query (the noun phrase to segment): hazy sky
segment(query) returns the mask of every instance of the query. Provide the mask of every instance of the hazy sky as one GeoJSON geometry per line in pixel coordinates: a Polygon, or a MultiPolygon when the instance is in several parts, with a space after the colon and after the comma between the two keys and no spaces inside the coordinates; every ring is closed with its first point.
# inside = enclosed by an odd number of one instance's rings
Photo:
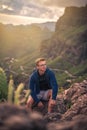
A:
{"type": "MultiPolygon", "coordinates": [[[[40,22],[47,20],[47,21],[50,20],[57,21],[58,18],[62,15],[63,15],[65,7],[70,6],[85,6],[87,4],[87,0],[0,0],[0,13],[4,15],[0,15],[0,22],[2,22],[4,18],[6,21],[7,17],[9,17],[5,15],[10,15],[10,20],[7,20],[9,22],[11,19],[11,15],[13,19],[13,16],[19,15],[21,16],[26,16],[34,20],[35,22],[35,19],[40,18],[38,19],[42,21],[40,22]]],[[[21,17],[17,17],[18,19],[21,18],[21,17]]],[[[25,17],[22,17],[23,18],[25,17]]]]}

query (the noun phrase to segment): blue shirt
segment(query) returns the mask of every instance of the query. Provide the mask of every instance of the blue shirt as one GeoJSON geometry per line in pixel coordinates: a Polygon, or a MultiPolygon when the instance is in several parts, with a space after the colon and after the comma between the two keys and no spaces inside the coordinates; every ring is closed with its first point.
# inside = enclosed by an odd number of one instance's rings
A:
{"type": "MultiPolygon", "coordinates": [[[[38,71],[36,70],[31,74],[29,84],[29,88],[31,91],[31,95],[34,100],[34,101],[38,103],[40,101],[37,97],[37,94],[41,93],[40,92],[39,82],[38,71]]],[[[58,85],[56,80],[55,75],[53,72],[52,70],[51,72],[51,70],[47,68],[45,74],[46,72],[46,76],[48,83],[49,83],[52,90],[52,99],[56,100],[56,98],[58,91],[58,85]]]]}

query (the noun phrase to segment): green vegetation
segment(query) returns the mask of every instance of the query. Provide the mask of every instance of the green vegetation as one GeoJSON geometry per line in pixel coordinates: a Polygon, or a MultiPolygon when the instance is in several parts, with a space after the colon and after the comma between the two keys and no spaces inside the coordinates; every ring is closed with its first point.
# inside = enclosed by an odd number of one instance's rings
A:
{"type": "Polygon", "coordinates": [[[0,69],[0,100],[5,99],[6,101],[7,97],[7,90],[8,92],[7,84],[7,80],[6,75],[3,69],[1,67],[0,69]]]}
{"type": "Polygon", "coordinates": [[[12,78],[12,75],[11,78],[9,82],[8,89],[8,101],[9,103],[13,103],[14,97],[14,82],[12,78]]]}
{"type": "Polygon", "coordinates": [[[9,82],[8,91],[8,101],[9,103],[13,103],[17,105],[24,104],[25,104],[27,100],[30,93],[30,90],[26,90],[26,93],[24,94],[23,95],[24,85],[25,84],[21,83],[19,84],[15,90],[15,88],[13,79],[11,78],[9,82]]]}

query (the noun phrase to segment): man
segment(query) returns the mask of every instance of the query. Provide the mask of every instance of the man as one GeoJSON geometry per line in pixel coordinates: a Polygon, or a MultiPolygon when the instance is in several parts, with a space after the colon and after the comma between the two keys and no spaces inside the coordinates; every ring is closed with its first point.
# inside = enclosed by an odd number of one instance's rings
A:
{"type": "Polygon", "coordinates": [[[53,106],[56,105],[56,98],[58,91],[58,86],[54,73],[48,68],[47,68],[46,64],[46,60],[43,58],[38,58],[35,63],[36,63],[36,69],[31,75],[29,85],[31,92],[31,94],[28,99],[27,103],[27,107],[31,110],[32,110],[32,106],[34,103],[35,102],[36,102],[38,107],[42,107],[44,106],[42,102],[42,100],[48,101],[48,113],[51,113],[52,111],[53,106]]]}

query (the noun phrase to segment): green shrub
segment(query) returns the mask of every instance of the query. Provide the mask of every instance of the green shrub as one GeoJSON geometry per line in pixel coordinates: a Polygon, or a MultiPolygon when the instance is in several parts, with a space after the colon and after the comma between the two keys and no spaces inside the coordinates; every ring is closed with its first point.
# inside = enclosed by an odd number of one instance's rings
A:
{"type": "Polygon", "coordinates": [[[0,99],[3,100],[1,99],[6,99],[7,101],[8,88],[6,75],[3,69],[1,67],[0,69],[0,99]]]}

